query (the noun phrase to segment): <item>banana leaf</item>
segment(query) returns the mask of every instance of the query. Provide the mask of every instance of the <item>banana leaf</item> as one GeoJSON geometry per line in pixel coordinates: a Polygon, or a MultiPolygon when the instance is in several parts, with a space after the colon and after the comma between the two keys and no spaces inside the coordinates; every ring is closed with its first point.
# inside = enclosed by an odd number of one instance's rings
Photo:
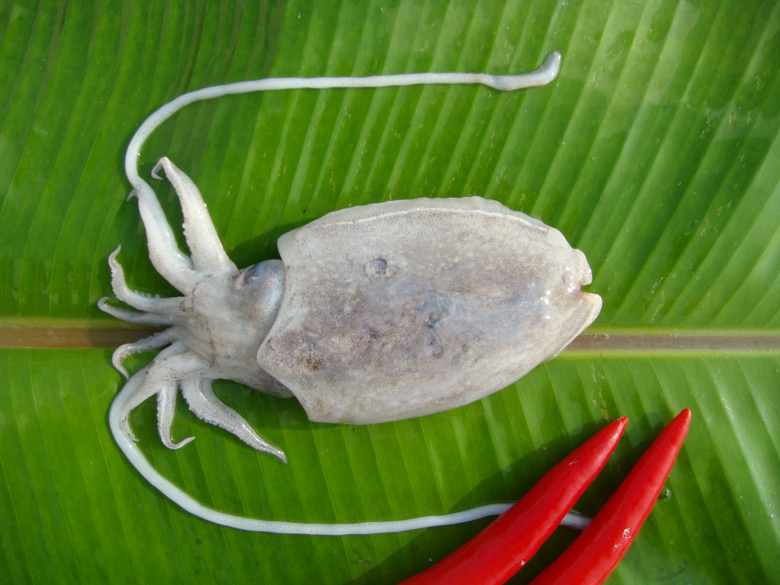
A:
{"type": "MultiPolygon", "coordinates": [[[[97,300],[111,294],[107,255],[117,247],[131,287],[152,294],[174,294],[149,263],[143,228],[123,170],[124,153],[132,133],[155,108],[185,92],[215,84],[267,77],[454,71],[517,73],[536,68],[551,50],[564,54],[560,76],[549,86],[508,94],[481,87],[434,86],[361,90],[299,90],[227,97],[186,107],[151,136],[138,161],[145,176],[164,154],[191,176],[202,191],[227,252],[240,267],[277,256],[275,241],[281,234],[336,209],[391,199],[482,195],[539,218],[562,231],[588,258],[605,308],[593,326],[567,350],[503,391],[461,408],[411,420],[364,426],[311,423],[298,402],[267,396],[227,380],[214,385],[218,395],[289,456],[289,465],[254,452],[227,433],[200,421],[180,403],[173,437],[197,439],[179,452],[163,448],[156,434],[155,404],[145,403],[131,415],[141,449],[161,473],[200,501],[222,511],[270,519],[315,522],[357,522],[439,514],[519,498],[553,465],[609,421],[626,414],[630,426],[608,465],[576,507],[582,514],[595,514],[665,424],[684,407],[694,411],[691,431],[661,498],[625,559],[608,581],[609,585],[777,583],[780,568],[780,132],[780,3],[753,0],[612,2],[596,0],[478,2],[474,0],[336,2],[30,2],[0,3],[0,350],[0,581],[11,583],[252,583],[394,584],[422,570],[465,542],[489,521],[389,535],[326,537],[249,533],[209,524],[182,511],[144,481],[120,453],[108,430],[107,411],[123,379],[111,366],[111,347],[149,332],[115,321],[96,309],[97,300]]],[[[560,529],[511,583],[527,583],[577,536],[560,529]]],[[[163,183],[154,186],[174,226],[182,222],[173,191],[163,183]]],[[[154,356],[146,353],[127,364],[134,371],[154,356]]]]}

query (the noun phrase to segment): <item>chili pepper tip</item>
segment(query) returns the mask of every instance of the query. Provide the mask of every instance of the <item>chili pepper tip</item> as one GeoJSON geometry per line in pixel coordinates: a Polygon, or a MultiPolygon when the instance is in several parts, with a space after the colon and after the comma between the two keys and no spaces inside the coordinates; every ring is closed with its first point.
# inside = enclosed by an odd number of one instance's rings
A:
{"type": "Polygon", "coordinates": [[[692,412],[686,408],[677,415],[663,430],[643,455],[617,490],[575,542],[567,549],[533,581],[531,585],[558,585],[574,583],[581,585],[600,585],[605,581],[625,554],[658,498],[688,431],[692,412]]]}

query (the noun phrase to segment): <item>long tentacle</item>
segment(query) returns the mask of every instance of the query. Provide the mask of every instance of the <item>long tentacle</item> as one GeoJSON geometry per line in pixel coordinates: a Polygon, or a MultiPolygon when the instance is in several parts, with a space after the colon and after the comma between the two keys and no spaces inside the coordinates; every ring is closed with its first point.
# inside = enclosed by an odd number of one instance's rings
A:
{"type": "Polygon", "coordinates": [[[218,399],[211,388],[211,381],[206,379],[184,381],[181,385],[182,394],[193,413],[204,421],[229,431],[248,445],[256,450],[270,454],[286,462],[286,457],[283,451],[268,442],[255,432],[251,425],[241,416],[218,399]]]}
{"type": "Polygon", "coordinates": [[[295,89],[358,88],[372,88],[398,86],[441,84],[481,84],[500,91],[510,91],[546,85],[556,79],[562,60],[559,52],[551,52],[537,70],[517,75],[494,75],[466,73],[420,73],[358,77],[271,78],[233,83],[202,88],[182,95],[154,111],[139,127],[129,143],[125,158],[125,170],[129,181],[138,194],[139,199],[156,199],[151,188],[138,174],[137,160],[143,145],[149,135],[171,116],[189,104],[224,96],[266,91],[295,89]]]}
{"type": "Polygon", "coordinates": [[[182,208],[184,233],[191,255],[194,269],[199,270],[227,269],[236,270],[236,267],[226,254],[198,188],[190,178],[173,164],[167,157],[162,157],[152,171],[152,177],[159,178],[159,170],[163,169],[178,195],[182,208]]]}
{"type": "MultiPolygon", "coordinates": [[[[115,440],[122,451],[136,470],[152,485],[172,501],[189,513],[215,524],[246,531],[285,534],[328,535],[336,536],[393,533],[464,523],[502,514],[513,504],[492,504],[449,514],[427,516],[396,521],[329,524],[325,523],[308,523],[266,520],[233,515],[210,508],[200,503],[164,477],[151,465],[129,435],[125,434],[122,429],[120,414],[124,409],[124,403],[133,391],[128,384],[113,401],[109,414],[109,425],[115,440]]],[[[568,514],[561,525],[581,530],[583,526],[582,518],[575,514],[568,514]]]]}
{"type": "MultiPolygon", "coordinates": [[[[148,365],[139,370],[132,376],[128,380],[118,396],[112,403],[112,407],[109,417],[111,419],[111,414],[119,396],[123,396],[127,399],[135,395],[140,387],[143,383],[150,366],[148,365]]],[[[123,437],[134,442],[138,440],[129,424],[128,418],[126,415],[120,420],[115,420],[116,430],[112,429],[115,439],[117,439],[117,433],[121,433],[123,437]]]]}

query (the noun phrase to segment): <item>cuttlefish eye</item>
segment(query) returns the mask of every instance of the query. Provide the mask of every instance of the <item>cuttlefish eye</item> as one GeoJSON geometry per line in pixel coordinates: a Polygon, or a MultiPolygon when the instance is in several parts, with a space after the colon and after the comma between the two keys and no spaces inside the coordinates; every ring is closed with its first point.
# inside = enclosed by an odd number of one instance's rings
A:
{"type": "Polygon", "coordinates": [[[268,269],[269,261],[264,261],[260,263],[248,268],[243,271],[245,281],[249,283],[250,282],[258,281],[267,273],[268,269]]]}
{"type": "Polygon", "coordinates": [[[260,310],[263,315],[276,315],[284,289],[284,268],[281,260],[267,260],[240,271],[235,279],[234,286],[235,293],[241,297],[241,301],[250,304],[260,310]]]}

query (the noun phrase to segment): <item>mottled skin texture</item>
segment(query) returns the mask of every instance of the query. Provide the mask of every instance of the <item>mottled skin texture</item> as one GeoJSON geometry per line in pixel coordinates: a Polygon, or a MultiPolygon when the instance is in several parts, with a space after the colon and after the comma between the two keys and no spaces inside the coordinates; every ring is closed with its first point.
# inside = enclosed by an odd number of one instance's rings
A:
{"type": "Polygon", "coordinates": [[[418,416],[467,404],[511,384],[542,361],[559,352],[596,317],[602,304],[600,297],[579,290],[592,279],[584,254],[570,247],[560,232],[494,201],[471,197],[459,199],[423,199],[394,201],[338,211],[282,236],[278,244],[287,277],[279,315],[257,354],[260,365],[295,394],[312,420],[363,424],[418,416]]]}
{"type": "Polygon", "coordinates": [[[176,443],[170,437],[175,401],[179,389],[196,415],[231,432],[256,449],[284,458],[284,454],[257,434],[242,417],[219,401],[210,390],[211,379],[233,379],[273,395],[298,397],[312,420],[361,424],[405,418],[445,410],[476,400],[512,383],[542,361],[558,353],[599,314],[601,297],[581,291],[579,286],[590,283],[592,275],[582,252],[572,249],[558,231],[498,203],[480,198],[403,200],[339,210],[279,238],[280,258],[239,271],[225,254],[196,185],[165,157],[158,164],[177,190],[184,214],[184,230],[191,257],[180,253],[156,201],[138,197],[153,264],[184,296],[168,299],[151,298],[128,289],[115,253],[110,259],[113,286],[116,297],[142,313],[116,309],[101,300],[100,308],[127,321],[170,325],[164,332],[116,350],[114,362],[122,372],[121,359],[133,353],[166,346],[151,363],[127,381],[131,396],[121,412],[124,432],[133,437],[127,421],[130,411],[147,398],[157,395],[159,433],[165,445],[176,449],[191,439],[176,443]]]}

